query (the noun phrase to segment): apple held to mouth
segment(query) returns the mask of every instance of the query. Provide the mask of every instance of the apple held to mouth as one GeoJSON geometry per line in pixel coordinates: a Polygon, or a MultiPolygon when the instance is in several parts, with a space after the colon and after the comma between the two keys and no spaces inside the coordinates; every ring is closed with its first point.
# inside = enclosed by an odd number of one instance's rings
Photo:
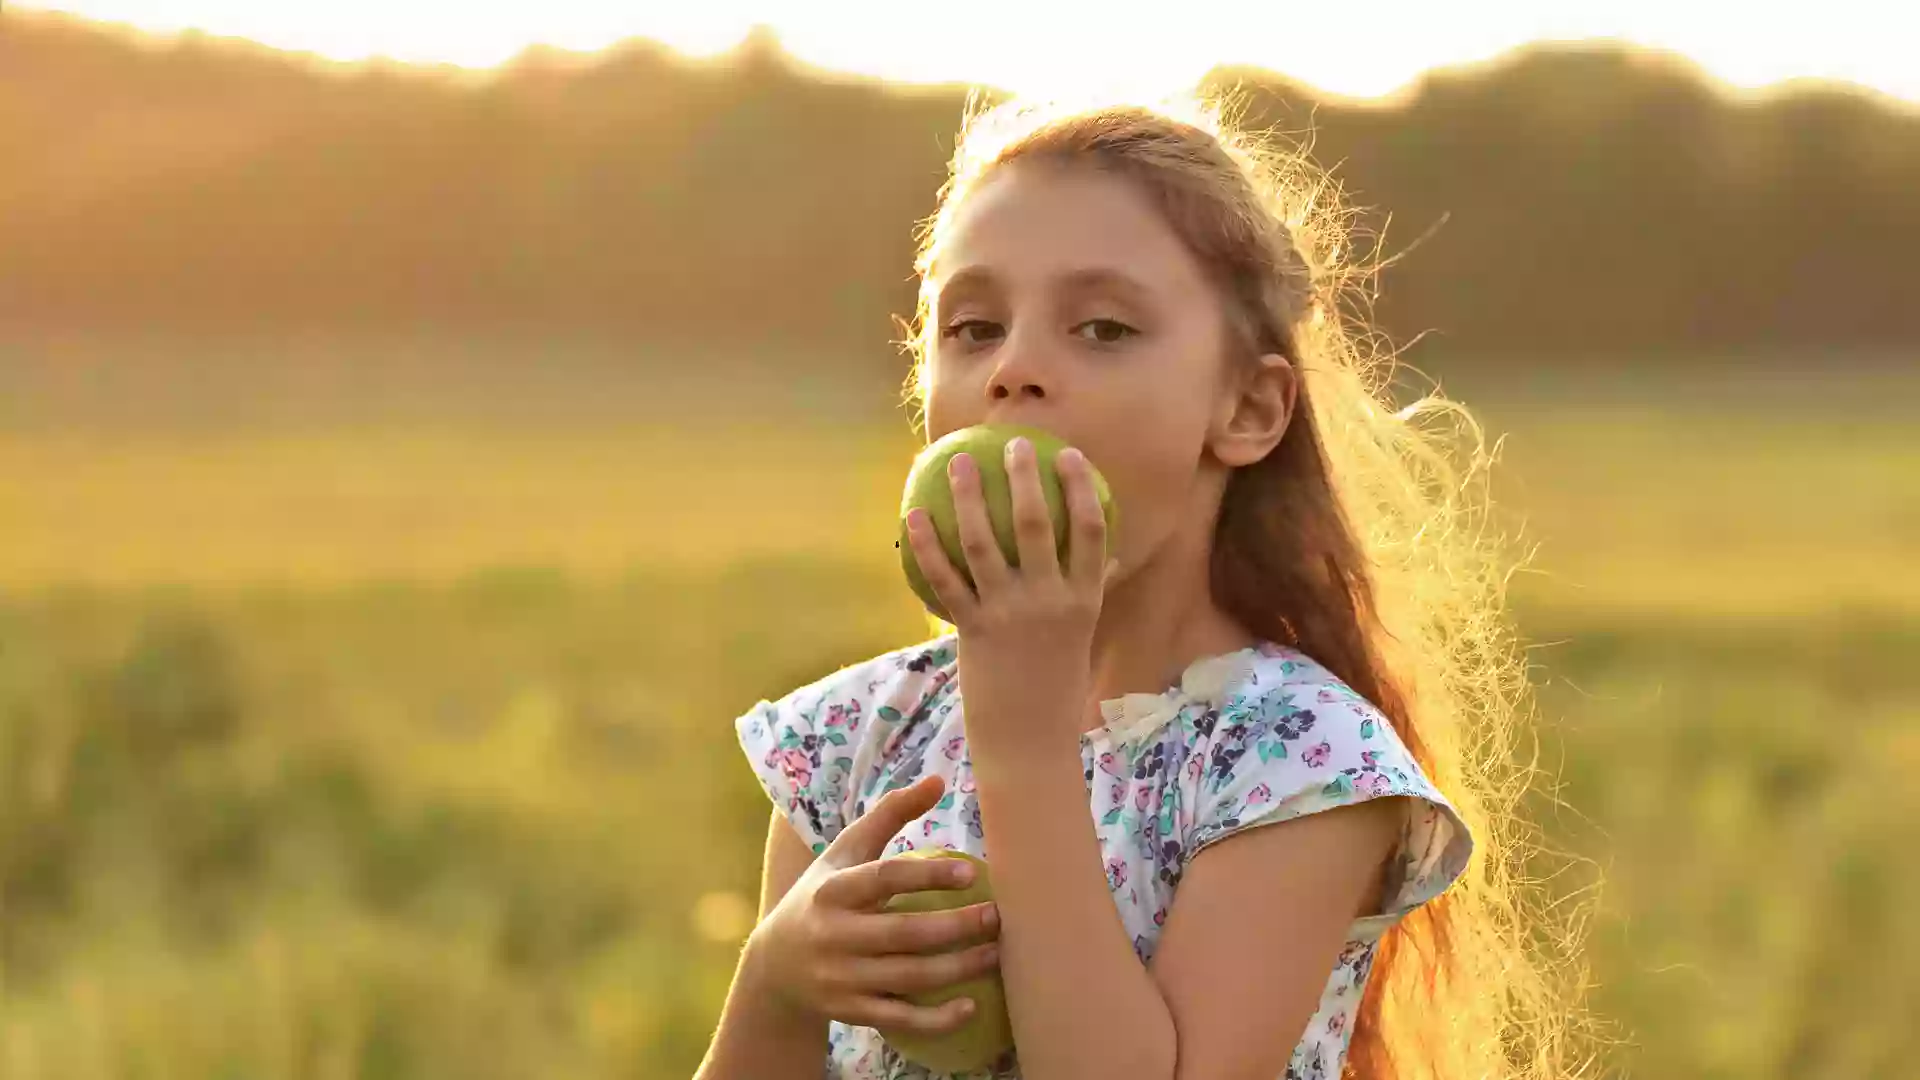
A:
{"type": "MultiPolygon", "coordinates": [[[[1014,437],[1025,436],[1032,445],[1059,558],[1066,563],[1070,531],[1062,482],[1055,461],[1067,442],[1044,430],[1023,425],[985,424],[957,430],[926,446],[916,457],[907,478],[900,511],[899,542],[903,567],[910,586],[932,615],[950,622],[950,617],[922,572],[906,535],[906,516],[914,507],[927,510],[945,553],[970,586],[973,582],[960,541],[959,525],[947,469],[952,456],[965,451],[978,467],[982,495],[996,540],[1009,565],[1018,565],[1010,480],[1007,469],[1005,447],[1014,437]]],[[[1109,552],[1117,523],[1117,508],[1105,477],[1092,468],[1093,481],[1106,524],[1109,552]]]]}

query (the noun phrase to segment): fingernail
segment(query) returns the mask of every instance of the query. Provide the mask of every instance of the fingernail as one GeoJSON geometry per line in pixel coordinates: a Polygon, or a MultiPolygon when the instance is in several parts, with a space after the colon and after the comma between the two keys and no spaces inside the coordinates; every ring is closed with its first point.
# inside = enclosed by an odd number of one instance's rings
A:
{"type": "Polygon", "coordinates": [[[972,998],[960,998],[959,1010],[963,1016],[970,1016],[974,1012],[975,1006],[972,998]]]}
{"type": "Polygon", "coordinates": [[[969,455],[962,453],[951,458],[949,462],[949,473],[951,477],[961,477],[966,475],[972,467],[972,462],[969,455]]]}
{"type": "Polygon", "coordinates": [[[969,882],[973,875],[973,867],[966,863],[958,863],[948,868],[948,878],[953,884],[963,886],[969,882]]]}
{"type": "Polygon", "coordinates": [[[1069,462],[1070,467],[1077,467],[1084,458],[1080,451],[1073,447],[1068,447],[1061,450],[1056,458],[1056,462],[1064,461],[1069,462]]]}
{"type": "Polygon", "coordinates": [[[980,954],[983,963],[989,965],[997,964],[999,960],[998,949],[997,944],[991,944],[986,946],[982,949],[980,954]]]}
{"type": "Polygon", "coordinates": [[[1006,444],[1006,452],[1009,458],[1018,458],[1025,454],[1030,445],[1026,437],[1015,437],[1006,444]]]}
{"type": "Polygon", "coordinates": [[[990,929],[995,928],[999,925],[1000,919],[996,905],[989,904],[983,914],[983,922],[986,927],[990,929]]]}

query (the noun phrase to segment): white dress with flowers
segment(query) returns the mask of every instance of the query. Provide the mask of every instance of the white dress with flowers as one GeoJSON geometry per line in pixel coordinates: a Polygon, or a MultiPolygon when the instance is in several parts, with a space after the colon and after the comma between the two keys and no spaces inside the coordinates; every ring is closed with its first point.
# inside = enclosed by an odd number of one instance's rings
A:
{"type": "MultiPolygon", "coordinates": [[[[1103,704],[1106,725],[1081,738],[1089,805],[1115,903],[1143,963],[1151,958],[1184,868],[1208,845],[1240,831],[1384,796],[1409,796],[1407,816],[1379,910],[1354,923],[1283,1080],[1328,1080],[1340,1077],[1355,1014],[1381,935],[1407,912],[1439,895],[1464,871],[1473,841],[1455,811],[1420,769],[1384,715],[1319,664],[1293,648],[1264,644],[1196,662],[1166,694],[1137,694],[1103,704]]],[[[762,785],[816,853],[885,792],[937,772],[948,782],[944,800],[893,838],[887,853],[932,846],[958,849],[987,858],[964,726],[953,634],[842,669],[775,702],[762,701],[736,722],[737,734],[762,785]]],[[[824,1075],[835,1080],[927,1080],[928,1071],[904,1060],[873,1030],[834,1023],[824,1075]]],[[[1016,1053],[970,1077],[1019,1078],[1016,1053]]]]}

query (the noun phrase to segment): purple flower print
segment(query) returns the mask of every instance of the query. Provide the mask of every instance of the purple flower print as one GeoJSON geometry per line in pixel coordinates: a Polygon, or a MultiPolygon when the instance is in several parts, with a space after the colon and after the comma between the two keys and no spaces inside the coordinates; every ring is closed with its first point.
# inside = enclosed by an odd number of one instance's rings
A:
{"type": "Polygon", "coordinates": [[[1180,863],[1181,846],[1177,841],[1169,839],[1162,842],[1157,850],[1156,869],[1156,876],[1170,887],[1177,887],[1182,874],[1180,863]]]}
{"type": "Polygon", "coordinates": [[[1303,752],[1302,757],[1303,762],[1310,768],[1320,768],[1325,766],[1329,760],[1332,749],[1330,743],[1323,741],[1303,752]]]}
{"type": "Polygon", "coordinates": [[[944,756],[951,761],[958,761],[964,750],[964,737],[957,735],[948,740],[943,749],[944,756]]]}
{"type": "Polygon", "coordinates": [[[1217,781],[1225,781],[1247,749],[1246,742],[1247,728],[1244,724],[1236,723],[1224,728],[1218,741],[1212,746],[1209,775],[1217,781]]]}
{"type": "Polygon", "coordinates": [[[1290,741],[1298,740],[1314,727],[1316,716],[1310,709],[1290,709],[1275,718],[1272,723],[1273,731],[1283,739],[1290,741]]]}
{"type": "Polygon", "coordinates": [[[1133,777],[1137,780],[1146,780],[1159,775],[1164,771],[1166,763],[1166,744],[1161,742],[1154,745],[1136,759],[1133,777]]]}

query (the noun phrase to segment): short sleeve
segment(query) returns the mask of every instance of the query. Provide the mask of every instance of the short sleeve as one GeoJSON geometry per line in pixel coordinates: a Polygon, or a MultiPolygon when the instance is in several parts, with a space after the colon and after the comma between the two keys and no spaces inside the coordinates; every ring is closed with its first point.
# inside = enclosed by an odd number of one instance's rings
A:
{"type": "Polygon", "coordinates": [[[849,668],[774,701],[762,701],[736,721],[736,732],[754,773],[777,808],[783,809],[798,833],[815,853],[821,852],[846,824],[850,789],[866,709],[855,687],[856,673],[849,668]]]}
{"type": "Polygon", "coordinates": [[[1374,938],[1411,911],[1441,894],[1465,871],[1474,841],[1454,808],[1425,775],[1384,714],[1343,684],[1288,681],[1222,710],[1205,752],[1195,795],[1193,825],[1185,846],[1188,860],[1209,845],[1244,830],[1384,797],[1408,796],[1408,812],[1378,913],[1358,920],[1355,930],[1360,937],[1374,938]]]}
{"type": "Polygon", "coordinates": [[[916,713],[932,685],[950,678],[937,666],[953,652],[934,645],[893,652],[840,670],[777,700],[762,700],[735,721],[736,734],[754,774],[777,808],[781,809],[815,854],[823,850],[859,811],[861,786],[882,767],[905,718],[916,713]]]}

